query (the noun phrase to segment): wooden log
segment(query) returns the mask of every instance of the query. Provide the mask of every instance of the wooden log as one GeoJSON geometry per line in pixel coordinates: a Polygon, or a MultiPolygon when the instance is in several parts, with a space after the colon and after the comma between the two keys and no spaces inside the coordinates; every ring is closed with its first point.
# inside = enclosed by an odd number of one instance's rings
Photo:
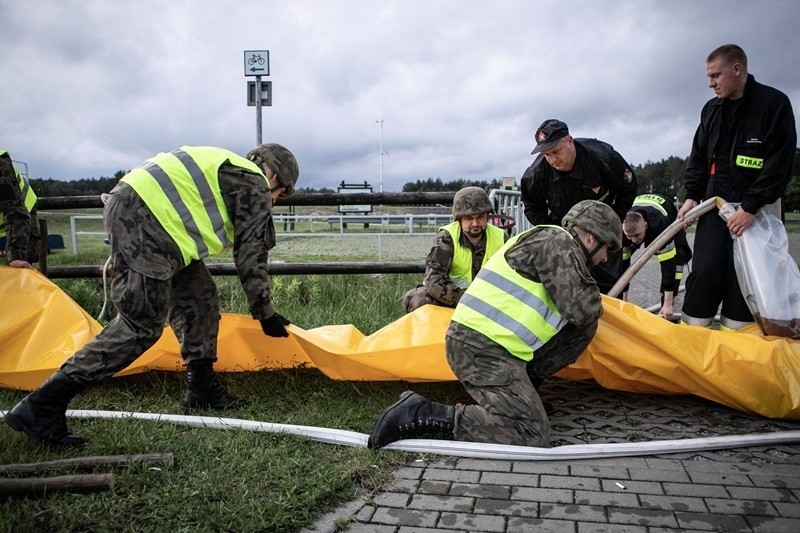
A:
{"type": "Polygon", "coordinates": [[[114,466],[133,463],[173,465],[174,461],[173,453],[155,453],[151,454],[114,455],[106,456],[91,456],[32,463],[0,465],[0,474],[19,473],[25,474],[34,473],[64,468],[72,468],[81,470],[92,469],[99,466],[114,466]]]}
{"type": "Polygon", "coordinates": [[[25,497],[29,496],[38,497],[53,492],[85,493],[109,490],[113,488],[115,478],[113,474],[85,474],[81,475],[69,475],[41,478],[0,479],[0,497],[25,497]]]}
{"type": "MultiPolygon", "coordinates": [[[[279,198],[275,203],[279,206],[319,206],[326,205],[330,206],[362,204],[367,205],[438,205],[451,206],[456,191],[446,192],[387,193],[354,193],[350,194],[336,193],[321,193],[299,194],[286,198],[279,198]]],[[[97,208],[104,207],[99,194],[92,196],[39,197],[37,204],[38,210],[51,210],[97,208]]]]}
{"type": "MultiPolygon", "coordinates": [[[[344,274],[425,273],[425,264],[421,262],[396,262],[388,263],[346,262],[336,262],[334,263],[278,263],[270,264],[269,269],[270,275],[310,275],[344,274]]],[[[47,274],[49,278],[102,278],[103,265],[64,265],[66,266],[49,266],[47,274]]],[[[231,263],[207,263],[210,274],[221,276],[237,274],[235,265],[231,263]]]]}

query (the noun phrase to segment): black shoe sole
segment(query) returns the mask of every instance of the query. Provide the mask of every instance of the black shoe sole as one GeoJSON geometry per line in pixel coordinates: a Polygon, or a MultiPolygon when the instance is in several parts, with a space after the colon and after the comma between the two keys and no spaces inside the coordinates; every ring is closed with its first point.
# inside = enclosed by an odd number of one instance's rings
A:
{"type": "Polygon", "coordinates": [[[80,437],[73,436],[72,438],[76,439],[74,443],[56,442],[41,438],[27,426],[24,422],[9,411],[4,415],[4,419],[7,425],[13,429],[24,433],[30,439],[37,444],[44,445],[54,448],[82,448],[85,444],[85,440],[80,437]]]}

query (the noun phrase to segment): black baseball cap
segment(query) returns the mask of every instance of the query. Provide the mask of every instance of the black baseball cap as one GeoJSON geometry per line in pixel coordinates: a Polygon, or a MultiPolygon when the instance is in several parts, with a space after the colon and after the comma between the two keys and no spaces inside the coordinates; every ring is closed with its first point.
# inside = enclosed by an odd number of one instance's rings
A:
{"type": "Polygon", "coordinates": [[[548,150],[556,145],[560,139],[569,135],[568,127],[564,122],[554,119],[549,119],[544,121],[536,131],[535,138],[537,143],[531,154],[534,154],[548,150]]]}

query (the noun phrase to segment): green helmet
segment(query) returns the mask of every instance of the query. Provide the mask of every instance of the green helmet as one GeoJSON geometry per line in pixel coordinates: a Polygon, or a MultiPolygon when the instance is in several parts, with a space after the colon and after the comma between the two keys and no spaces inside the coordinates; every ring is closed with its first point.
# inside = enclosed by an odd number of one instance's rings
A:
{"type": "Polygon", "coordinates": [[[611,244],[613,249],[619,249],[622,245],[622,225],[620,219],[611,207],[602,202],[594,200],[583,200],[574,205],[563,218],[562,225],[569,230],[574,226],[578,226],[592,234],[602,243],[611,244]]]}
{"type": "Polygon", "coordinates": [[[460,217],[478,215],[493,212],[494,209],[487,194],[484,189],[476,186],[469,186],[461,189],[455,194],[452,207],[452,215],[455,220],[460,220],[460,217]]]}
{"type": "Polygon", "coordinates": [[[264,165],[276,173],[278,181],[286,189],[279,197],[287,198],[293,194],[296,182],[299,178],[299,169],[297,161],[291,152],[280,144],[272,143],[268,143],[259,145],[249,152],[246,157],[260,167],[264,165]]]}

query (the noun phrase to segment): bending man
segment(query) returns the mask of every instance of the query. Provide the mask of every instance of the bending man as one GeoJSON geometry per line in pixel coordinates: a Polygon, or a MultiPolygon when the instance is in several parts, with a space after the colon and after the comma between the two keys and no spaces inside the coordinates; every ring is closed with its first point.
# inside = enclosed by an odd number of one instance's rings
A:
{"type": "Polygon", "coordinates": [[[462,441],[538,446],[549,446],[550,424],[536,389],[545,379],[576,360],[594,337],[603,310],[600,293],[589,268],[606,260],[609,251],[620,248],[622,237],[621,223],[616,213],[607,204],[587,199],[575,205],[564,217],[563,226],[537,226],[511,238],[483,267],[455,309],[446,336],[446,356],[452,370],[477,404],[449,406],[431,402],[411,391],[404,392],[398,401],[383,412],[374,425],[368,444],[370,448],[379,448],[403,438],[416,437],[431,433],[450,436],[462,441]]]}

